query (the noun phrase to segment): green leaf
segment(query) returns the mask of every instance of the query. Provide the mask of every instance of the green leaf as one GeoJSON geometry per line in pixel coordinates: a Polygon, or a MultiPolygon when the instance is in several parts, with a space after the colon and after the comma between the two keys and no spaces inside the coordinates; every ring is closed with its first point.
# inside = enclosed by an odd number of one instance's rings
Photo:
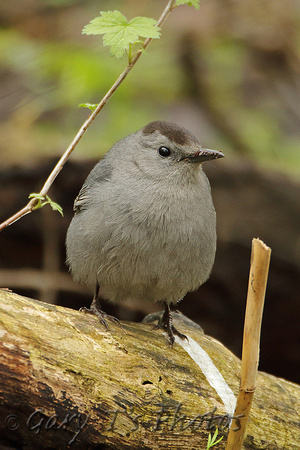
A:
{"type": "Polygon", "coordinates": [[[219,443],[223,438],[223,436],[221,437],[216,441],[215,441],[213,445],[215,445],[219,443]]]}
{"type": "Polygon", "coordinates": [[[211,448],[219,443],[223,438],[223,436],[217,440],[216,441],[218,434],[218,428],[216,428],[215,432],[212,438],[211,432],[209,433],[207,445],[207,450],[211,449],[211,448]]]}
{"type": "Polygon", "coordinates": [[[98,105],[96,104],[84,103],[82,103],[77,106],[79,107],[84,107],[88,108],[92,111],[94,111],[98,105]]]}
{"type": "Polygon", "coordinates": [[[63,217],[63,210],[61,206],[57,203],[51,200],[51,198],[47,195],[44,196],[38,193],[31,193],[28,198],[34,198],[38,200],[38,203],[35,205],[34,210],[39,209],[48,204],[49,204],[54,211],[58,211],[63,217]]]}
{"type": "Polygon", "coordinates": [[[91,35],[104,34],[103,41],[104,45],[110,46],[111,55],[121,58],[124,54],[124,53],[129,51],[129,46],[139,42],[139,37],[156,39],[160,37],[160,28],[156,26],[157,22],[153,19],[144,17],[136,17],[128,22],[125,16],[118,11],[110,11],[106,12],[100,12],[100,16],[95,18],[87,25],[83,29],[82,33],[84,34],[91,35]]]}
{"type": "Polygon", "coordinates": [[[42,200],[44,199],[44,196],[38,193],[32,193],[27,197],[30,198],[34,198],[41,201],[42,200]]]}
{"type": "Polygon", "coordinates": [[[53,201],[46,195],[47,201],[46,200],[42,206],[43,206],[47,204],[49,204],[51,207],[53,211],[58,211],[63,217],[63,210],[61,206],[57,203],[53,201]]]}
{"type": "Polygon", "coordinates": [[[184,5],[192,6],[196,8],[197,9],[199,9],[200,5],[200,0],[176,0],[175,6],[184,5]]]}

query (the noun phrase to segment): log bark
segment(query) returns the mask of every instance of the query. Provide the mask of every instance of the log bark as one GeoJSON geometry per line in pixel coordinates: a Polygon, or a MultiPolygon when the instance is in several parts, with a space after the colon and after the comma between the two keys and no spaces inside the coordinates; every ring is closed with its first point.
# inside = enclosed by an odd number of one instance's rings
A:
{"type": "MultiPolygon", "coordinates": [[[[32,449],[68,448],[109,449],[181,449],[205,449],[209,432],[218,426],[219,436],[224,435],[223,440],[215,448],[225,448],[229,422],[228,414],[221,399],[198,365],[178,343],[171,347],[162,331],[153,329],[152,325],[135,323],[109,324],[110,330],[106,332],[96,318],[73,310],[44,303],[0,290],[0,359],[0,444],[13,448],[32,449]]],[[[299,416],[300,406],[300,386],[264,373],[258,373],[257,385],[243,448],[248,449],[298,449],[300,440],[299,416]]],[[[174,321],[175,326],[192,340],[196,341],[209,356],[236,397],[239,391],[240,361],[218,341],[204,334],[194,323],[177,315],[174,321]]],[[[233,418],[238,428],[242,418],[233,418]]]]}

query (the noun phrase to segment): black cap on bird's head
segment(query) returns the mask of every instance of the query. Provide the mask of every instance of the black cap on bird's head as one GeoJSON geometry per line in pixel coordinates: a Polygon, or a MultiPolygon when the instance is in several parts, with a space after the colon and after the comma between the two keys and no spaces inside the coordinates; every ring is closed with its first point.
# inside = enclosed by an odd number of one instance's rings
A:
{"type": "Polygon", "coordinates": [[[180,157],[179,161],[185,161],[195,163],[201,163],[209,160],[218,159],[224,157],[223,153],[219,151],[203,148],[201,146],[198,139],[188,130],[174,123],[162,121],[154,121],[146,125],[142,130],[144,135],[150,135],[156,132],[160,133],[176,145],[186,148],[184,154],[180,157]],[[187,148],[190,151],[186,151],[187,148]]]}

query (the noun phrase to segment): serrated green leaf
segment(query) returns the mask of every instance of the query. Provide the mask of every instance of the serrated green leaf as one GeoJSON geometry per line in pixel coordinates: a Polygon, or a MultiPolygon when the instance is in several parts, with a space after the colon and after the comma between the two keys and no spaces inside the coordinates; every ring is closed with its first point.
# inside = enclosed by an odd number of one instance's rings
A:
{"type": "Polygon", "coordinates": [[[94,111],[98,105],[96,104],[84,103],[82,103],[77,106],[79,107],[84,107],[88,108],[92,111],[94,111]]]}
{"type": "Polygon", "coordinates": [[[197,9],[199,9],[200,5],[200,0],[176,0],[175,6],[184,5],[192,6],[196,8],[197,9]]]}
{"type": "Polygon", "coordinates": [[[118,11],[109,11],[107,12],[100,12],[100,16],[94,19],[87,25],[86,25],[81,33],[91,35],[104,34],[103,43],[111,47],[110,51],[112,55],[121,58],[124,54],[124,53],[129,51],[129,46],[139,42],[139,37],[156,39],[160,37],[160,28],[156,26],[156,22],[153,18],[140,17],[136,17],[128,22],[125,16],[118,11]]]}
{"type": "Polygon", "coordinates": [[[100,16],[97,17],[84,27],[82,31],[83,34],[92,35],[102,34],[111,32],[112,28],[115,26],[127,26],[127,21],[126,17],[119,12],[115,10],[114,12],[110,11],[106,12],[104,11],[100,12],[100,16]]]}
{"type": "Polygon", "coordinates": [[[138,36],[146,38],[159,38],[160,36],[160,29],[157,25],[157,23],[154,19],[145,17],[135,17],[129,21],[128,26],[137,33],[138,36]]]}

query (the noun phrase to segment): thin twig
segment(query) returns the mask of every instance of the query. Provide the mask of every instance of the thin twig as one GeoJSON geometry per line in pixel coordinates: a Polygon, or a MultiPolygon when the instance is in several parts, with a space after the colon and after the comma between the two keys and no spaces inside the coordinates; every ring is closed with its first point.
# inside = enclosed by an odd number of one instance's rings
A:
{"type": "Polygon", "coordinates": [[[235,417],[242,416],[240,420],[240,427],[236,428],[236,424],[233,422],[230,429],[226,446],[226,450],[240,450],[242,446],[256,385],[256,378],[259,359],[259,354],[260,338],[262,318],[271,252],[271,249],[258,239],[253,239],[252,244],[251,265],[250,269],[247,300],[244,329],[242,357],[241,377],[240,388],[234,415],[235,417]]]}
{"type": "MultiPolygon", "coordinates": [[[[142,51],[146,49],[152,40],[152,38],[148,38],[142,43],[142,48],[127,65],[124,70],[94,110],[83,124],[79,130],[71,143],[59,160],[47,179],[39,193],[40,195],[45,196],[48,192],[56,178],[73,151],[96,117],[124,80],[135,65],[142,54],[142,51]]],[[[0,231],[34,210],[35,210],[39,200],[34,198],[29,201],[27,205],[0,225],[0,231]]],[[[169,0],[168,4],[158,20],[157,26],[161,27],[170,13],[175,7],[175,0],[169,0]]]]}

